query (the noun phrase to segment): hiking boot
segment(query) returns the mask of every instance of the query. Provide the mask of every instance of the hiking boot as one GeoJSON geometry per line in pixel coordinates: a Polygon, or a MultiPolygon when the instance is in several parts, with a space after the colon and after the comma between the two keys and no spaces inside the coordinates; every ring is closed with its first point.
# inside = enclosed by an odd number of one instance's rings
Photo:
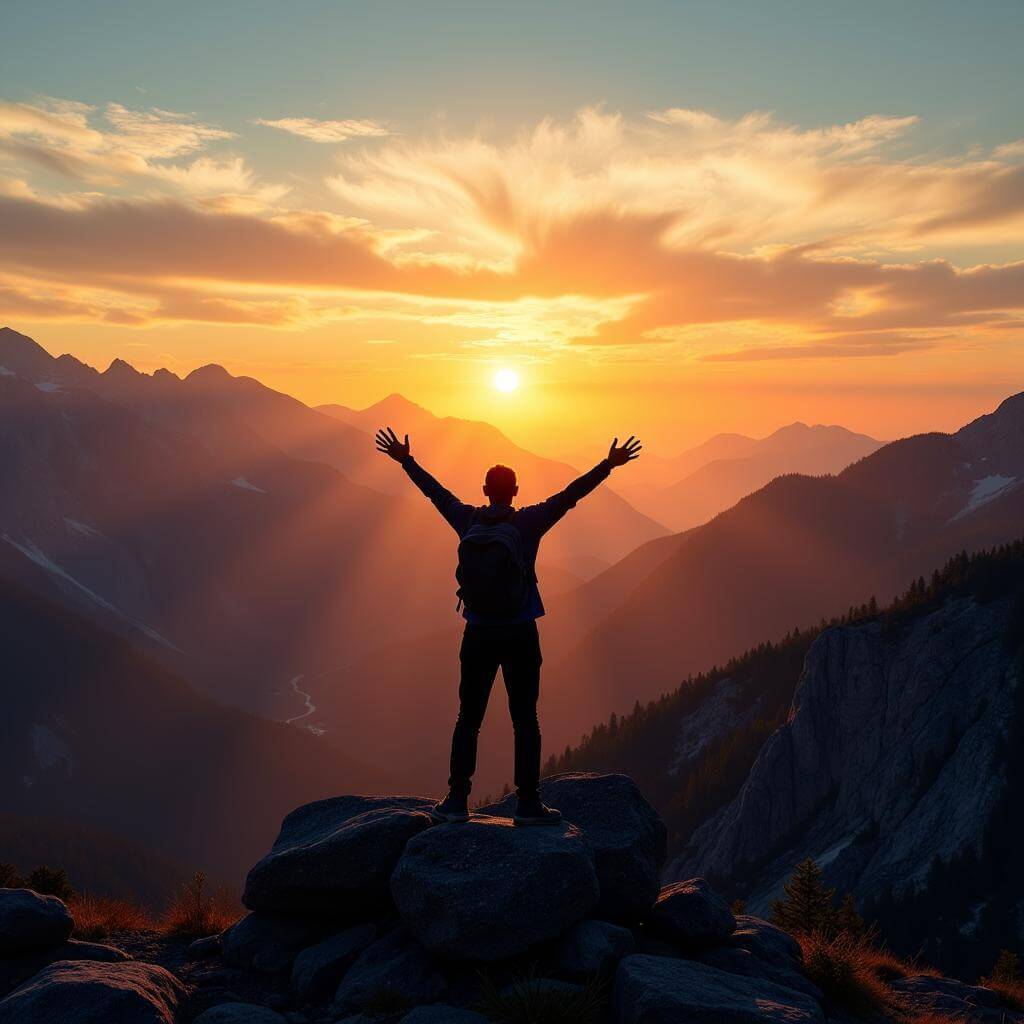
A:
{"type": "Polygon", "coordinates": [[[516,812],[513,820],[516,826],[547,826],[560,824],[563,816],[559,810],[548,807],[537,797],[528,798],[518,797],[516,812]]]}
{"type": "Polygon", "coordinates": [[[469,821],[468,798],[464,795],[460,795],[450,791],[446,798],[434,805],[430,812],[431,818],[436,822],[445,822],[461,823],[469,821]]]}

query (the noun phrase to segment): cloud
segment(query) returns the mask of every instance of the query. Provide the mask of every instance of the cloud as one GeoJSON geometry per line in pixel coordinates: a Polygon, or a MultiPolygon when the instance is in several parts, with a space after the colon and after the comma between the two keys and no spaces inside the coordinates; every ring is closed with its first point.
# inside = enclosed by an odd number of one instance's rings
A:
{"type": "Polygon", "coordinates": [[[253,123],[281,130],[300,137],[322,144],[339,143],[355,138],[378,137],[388,136],[392,134],[387,125],[380,121],[351,119],[345,120],[321,120],[303,117],[287,117],[278,119],[254,119],[253,123]]]}

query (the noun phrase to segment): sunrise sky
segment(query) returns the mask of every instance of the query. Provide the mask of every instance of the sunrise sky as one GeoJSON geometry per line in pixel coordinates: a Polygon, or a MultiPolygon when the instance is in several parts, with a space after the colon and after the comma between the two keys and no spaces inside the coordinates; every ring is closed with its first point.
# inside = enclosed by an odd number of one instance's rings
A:
{"type": "Polygon", "coordinates": [[[1024,385],[1024,116],[1021,112],[1022,3],[605,3],[49,2],[0,7],[0,322],[102,367],[120,355],[144,370],[218,362],[310,401],[366,405],[396,390],[440,413],[489,419],[537,450],[570,454],[604,433],[637,431],[667,454],[724,429],[762,434],[793,419],[839,423],[887,439],[920,429],[953,428],[1024,385]],[[500,368],[518,373],[519,387],[500,392],[491,383],[500,368]]]}

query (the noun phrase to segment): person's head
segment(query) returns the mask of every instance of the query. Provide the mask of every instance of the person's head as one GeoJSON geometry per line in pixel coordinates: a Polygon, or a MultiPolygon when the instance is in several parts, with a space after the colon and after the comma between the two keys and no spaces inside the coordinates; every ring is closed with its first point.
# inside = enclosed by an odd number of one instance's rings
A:
{"type": "Polygon", "coordinates": [[[483,492],[490,500],[491,504],[498,504],[511,505],[513,499],[518,492],[518,487],[515,471],[508,467],[500,464],[492,467],[487,471],[483,488],[483,492]]]}

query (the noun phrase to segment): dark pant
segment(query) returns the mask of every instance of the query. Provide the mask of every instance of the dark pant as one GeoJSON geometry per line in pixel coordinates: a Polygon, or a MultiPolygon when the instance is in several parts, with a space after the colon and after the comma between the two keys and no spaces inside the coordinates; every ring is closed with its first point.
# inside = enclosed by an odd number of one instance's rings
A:
{"type": "Polygon", "coordinates": [[[540,671],[542,659],[536,622],[497,626],[466,624],[460,652],[461,678],[459,694],[460,708],[452,739],[449,785],[455,793],[468,795],[476,765],[478,736],[497,671],[501,667],[507,693],[515,740],[515,782],[519,796],[532,797],[537,795],[540,771],[541,739],[537,715],[540,671]]]}

